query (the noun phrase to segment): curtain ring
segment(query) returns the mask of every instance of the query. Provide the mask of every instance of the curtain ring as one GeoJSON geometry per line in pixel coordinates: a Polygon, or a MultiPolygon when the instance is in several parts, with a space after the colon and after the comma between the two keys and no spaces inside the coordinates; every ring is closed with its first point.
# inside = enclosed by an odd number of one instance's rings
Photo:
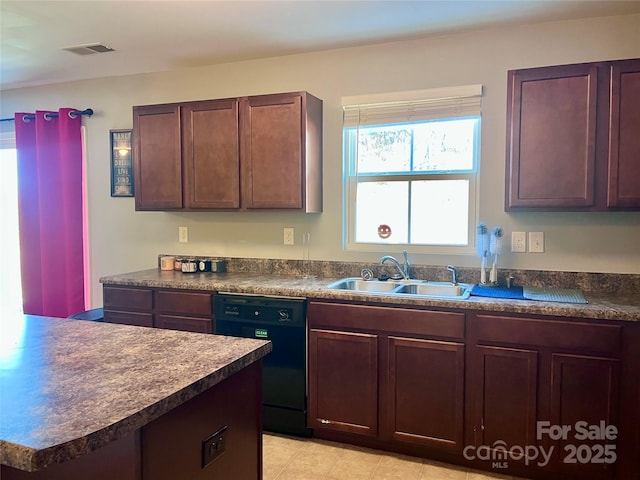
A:
{"type": "Polygon", "coordinates": [[[50,114],[49,113],[45,113],[43,116],[46,121],[50,121],[54,118],[56,117],[50,116],[50,114]]]}
{"type": "Polygon", "coordinates": [[[30,119],[28,115],[23,115],[22,120],[25,123],[29,123],[30,121],[30,119]]]}
{"type": "Polygon", "coordinates": [[[78,118],[76,117],[78,116],[75,111],[70,110],[69,112],[68,110],[68,117],[72,119],[78,118]]]}

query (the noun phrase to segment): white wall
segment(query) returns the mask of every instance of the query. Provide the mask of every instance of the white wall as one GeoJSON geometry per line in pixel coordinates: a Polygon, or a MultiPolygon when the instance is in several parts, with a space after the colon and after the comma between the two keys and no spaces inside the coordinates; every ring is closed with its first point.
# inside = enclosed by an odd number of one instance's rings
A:
{"type": "MultiPolygon", "coordinates": [[[[312,236],[311,259],[378,262],[380,254],[358,254],[341,249],[341,96],[480,83],[484,85],[480,198],[480,220],[491,226],[500,225],[507,231],[545,231],[546,251],[542,254],[504,254],[503,266],[511,268],[597,272],[640,273],[640,213],[504,213],[504,188],[506,109],[506,73],[508,69],[581,62],[640,57],[640,15],[633,15],[512,27],[400,42],[141,75],[117,77],[1,92],[1,117],[13,116],[13,112],[62,107],[93,108],[97,113],[84,121],[87,128],[88,181],[93,305],[101,305],[100,276],[154,267],[158,253],[185,253],[228,256],[299,259],[302,255],[300,233],[310,231],[312,236]],[[324,100],[324,210],[323,214],[273,213],[189,213],[135,212],[133,198],[110,198],[109,129],[132,128],[131,106],[136,105],[292,91],[306,90],[324,100]],[[295,226],[297,246],[282,246],[282,227],[295,226]],[[189,226],[189,244],[177,243],[177,226],[189,226]]],[[[415,255],[412,261],[418,264],[476,266],[479,260],[472,256],[415,255]]]]}

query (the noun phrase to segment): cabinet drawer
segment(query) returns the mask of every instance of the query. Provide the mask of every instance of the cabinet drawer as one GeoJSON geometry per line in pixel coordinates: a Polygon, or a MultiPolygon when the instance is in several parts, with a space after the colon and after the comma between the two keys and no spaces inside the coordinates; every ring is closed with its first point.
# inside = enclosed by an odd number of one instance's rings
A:
{"type": "Polygon", "coordinates": [[[322,327],[375,330],[382,332],[400,332],[404,334],[424,335],[454,338],[463,338],[465,329],[465,314],[461,313],[400,308],[317,302],[310,302],[308,313],[310,327],[322,327]]]}
{"type": "Polygon", "coordinates": [[[104,322],[138,326],[153,327],[153,315],[149,313],[114,311],[104,310],[104,322]]]}
{"type": "Polygon", "coordinates": [[[172,315],[164,315],[158,314],[156,317],[155,327],[159,328],[186,331],[204,333],[212,333],[212,320],[209,318],[197,318],[172,315]]]}
{"type": "Polygon", "coordinates": [[[578,322],[549,321],[545,320],[491,315],[478,315],[471,319],[475,324],[474,329],[477,333],[477,341],[481,342],[485,341],[524,345],[534,345],[542,347],[569,349],[585,349],[591,352],[614,354],[620,353],[621,348],[622,328],[617,325],[607,325],[578,322]]]}
{"type": "Polygon", "coordinates": [[[156,311],[160,312],[199,315],[203,316],[210,317],[212,312],[212,295],[209,293],[183,292],[175,291],[156,291],[156,311]]]}
{"type": "Polygon", "coordinates": [[[103,299],[104,307],[123,308],[128,308],[144,310],[152,310],[152,290],[148,289],[116,287],[105,286],[103,290],[103,299]]]}

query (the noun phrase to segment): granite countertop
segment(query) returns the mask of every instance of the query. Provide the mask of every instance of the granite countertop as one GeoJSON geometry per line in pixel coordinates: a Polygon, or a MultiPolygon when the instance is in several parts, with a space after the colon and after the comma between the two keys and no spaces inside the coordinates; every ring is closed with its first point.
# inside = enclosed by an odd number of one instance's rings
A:
{"type": "Polygon", "coordinates": [[[403,306],[416,306],[531,314],[629,321],[640,321],[640,292],[619,294],[583,292],[588,304],[579,304],[507,299],[472,296],[466,300],[450,300],[400,297],[389,295],[328,289],[327,285],[340,278],[333,277],[303,278],[298,275],[280,275],[246,272],[208,273],[185,273],[174,271],[163,271],[158,268],[102,277],[100,283],[128,286],[186,289],[270,295],[280,295],[300,297],[354,301],[403,306]]]}
{"type": "Polygon", "coordinates": [[[0,463],[23,470],[33,471],[83,455],[131,433],[258,360],[271,351],[272,345],[269,341],[136,327],[105,323],[21,315],[8,318],[4,315],[0,327],[0,463]]]}

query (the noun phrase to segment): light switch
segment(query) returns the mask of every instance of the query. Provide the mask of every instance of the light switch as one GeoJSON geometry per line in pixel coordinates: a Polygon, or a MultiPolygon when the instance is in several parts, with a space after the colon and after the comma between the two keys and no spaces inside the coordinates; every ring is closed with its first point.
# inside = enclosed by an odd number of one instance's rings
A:
{"type": "Polygon", "coordinates": [[[529,252],[534,253],[544,253],[544,232],[529,232],[529,252]]]}

